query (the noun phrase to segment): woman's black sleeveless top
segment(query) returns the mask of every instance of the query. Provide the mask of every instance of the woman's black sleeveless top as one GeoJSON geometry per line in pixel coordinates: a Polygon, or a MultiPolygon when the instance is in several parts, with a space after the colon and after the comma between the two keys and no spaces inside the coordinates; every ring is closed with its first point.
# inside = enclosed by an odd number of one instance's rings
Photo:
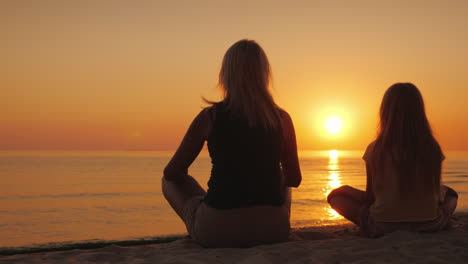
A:
{"type": "Polygon", "coordinates": [[[223,103],[214,105],[215,118],[211,133],[208,139],[208,147],[212,163],[211,177],[208,183],[208,190],[204,201],[209,207],[220,209],[227,209],[261,205],[268,205],[279,206],[284,202],[284,188],[281,182],[280,159],[282,140],[280,129],[275,130],[249,127],[246,121],[239,118],[228,111],[223,103]]]}

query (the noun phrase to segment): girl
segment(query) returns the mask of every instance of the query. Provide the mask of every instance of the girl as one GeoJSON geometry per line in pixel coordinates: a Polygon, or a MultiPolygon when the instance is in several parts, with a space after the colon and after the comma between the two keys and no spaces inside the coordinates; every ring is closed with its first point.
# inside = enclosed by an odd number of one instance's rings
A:
{"type": "Polygon", "coordinates": [[[302,179],[298,161],[294,128],[290,116],[276,105],[269,91],[269,87],[271,75],[269,62],[263,50],[255,41],[241,40],[229,48],[224,57],[219,75],[219,86],[224,90],[224,99],[219,102],[208,102],[213,105],[201,111],[192,123],[174,156],[166,166],[162,182],[163,194],[171,206],[184,222],[191,237],[203,246],[214,247],[237,247],[276,242],[287,240],[290,228],[290,192],[288,187],[298,187],[302,179]],[[188,172],[189,167],[201,150],[206,140],[212,163],[211,175],[206,192],[188,172]]]}
{"type": "Polygon", "coordinates": [[[363,158],[366,162],[367,178],[366,192],[347,186],[343,186],[332,191],[327,198],[332,208],[349,220],[360,226],[361,232],[370,237],[376,237],[398,229],[404,229],[418,231],[435,231],[447,228],[450,224],[450,215],[455,211],[458,195],[454,190],[440,184],[442,162],[445,158],[437,141],[432,134],[431,128],[425,113],[423,98],[416,86],[410,83],[396,83],[387,90],[383,98],[380,109],[380,127],[377,139],[368,146],[363,158]]]}

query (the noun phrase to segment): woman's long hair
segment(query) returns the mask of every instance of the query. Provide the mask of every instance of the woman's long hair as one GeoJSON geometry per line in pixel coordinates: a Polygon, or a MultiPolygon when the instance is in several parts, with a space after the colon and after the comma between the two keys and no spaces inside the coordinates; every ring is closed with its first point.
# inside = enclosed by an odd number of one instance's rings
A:
{"type": "Polygon", "coordinates": [[[376,158],[377,166],[385,169],[384,164],[389,164],[384,161],[390,159],[393,165],[396,169],[400,193],[403,197],[411,193],[419,193],[423,190],[438,191],[440,187],[441,167],[443,154],[437,141],[434,137],[428,120],[425,111],[423,98],[417,87],[410,83],[396,83],[387,90],[383,98],[380,109],[380,122],[378,134],[375,145],[374,154],[376,158]]]}
{"type": "MultiPolygon", "coordinates": [[[[280,119],[279,108],[275,103],[269,89],[271,78],[271,68],[267,56],[259,44],[252,40],[243,39],[237,42],[230,47],[224,56],[220,72],[218,85],[224,90],[224,102],[228,110],[245,120],[250,127],[261,127],[271,129],[280,127],[281,123],[280,119]]],[[[216,103],[204,99],[207,103],[212,104],[216,103]]]]}

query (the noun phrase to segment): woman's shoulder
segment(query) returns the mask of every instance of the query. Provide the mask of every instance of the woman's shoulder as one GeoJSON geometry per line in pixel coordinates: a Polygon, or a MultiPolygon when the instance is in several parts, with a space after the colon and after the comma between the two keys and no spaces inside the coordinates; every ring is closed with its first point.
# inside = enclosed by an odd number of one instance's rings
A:
{"type": "Polygon", "coordinates": [[[214,112],[215,108],[216,108],[216,104],[212,105],[211,105],[207,107],[204,107],[201,112],[207,114],[205,113],[210,113],[214,112]]]}
{"type": "Polygon", "coordinates": [[[283,131],[287,131],[295,129],[292,127],[294,127],[292,119],[288,112],[278,107],[277,109],[278,111],[279,117],[283,131]]]}
{"type": "Polygon", "coordinates": [[[226,108],[226,103],[223,101],[219,101],[221,102],[210,102],[210,105],[208,106],[203,108],[201,112],[202,113],[211,117],[217,114],[215,113],[226,108]]]}
{"type": "Polygon", "coordinates": [[[199,118],[203,120],[209,121],[213,121],[216,113],[216,105],[210,105],[212,106],[205,107],[202,109],[198,115],[198,119],[199,118]]]}
{"type": "Polygon", "coordinates": [[[222,102],[215,102],[210,105],[211,106],[204,107],[201,111],[198,116],[201,119],[206,121],[210,126],[214,124],[216,117],[224,111],[225,111],[225,105],[224,101],[220,101],[222,102]]]}

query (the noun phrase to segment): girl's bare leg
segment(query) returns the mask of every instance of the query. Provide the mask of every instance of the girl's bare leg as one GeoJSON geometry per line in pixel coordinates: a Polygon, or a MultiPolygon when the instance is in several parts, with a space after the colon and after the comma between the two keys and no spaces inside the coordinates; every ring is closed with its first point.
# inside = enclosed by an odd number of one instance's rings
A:
{"type": "Polygon", "coordinates": [[[351,221],[357,225],[360,225],[361,211],[366,202],[366,192],[357,189],[347,185],[345,185],[333,190],[328,197],[328,201],[331,207],[341,215],[347,219],[351,221]]]}
{"type": "Polygon", "coordinates": [[[441,185],[441,197],[443,197],[443,206],[447,211],[448,214],[453,214],[457,206],[458,196],[457,192],[451,188],[445,185],[441,185]]]}

